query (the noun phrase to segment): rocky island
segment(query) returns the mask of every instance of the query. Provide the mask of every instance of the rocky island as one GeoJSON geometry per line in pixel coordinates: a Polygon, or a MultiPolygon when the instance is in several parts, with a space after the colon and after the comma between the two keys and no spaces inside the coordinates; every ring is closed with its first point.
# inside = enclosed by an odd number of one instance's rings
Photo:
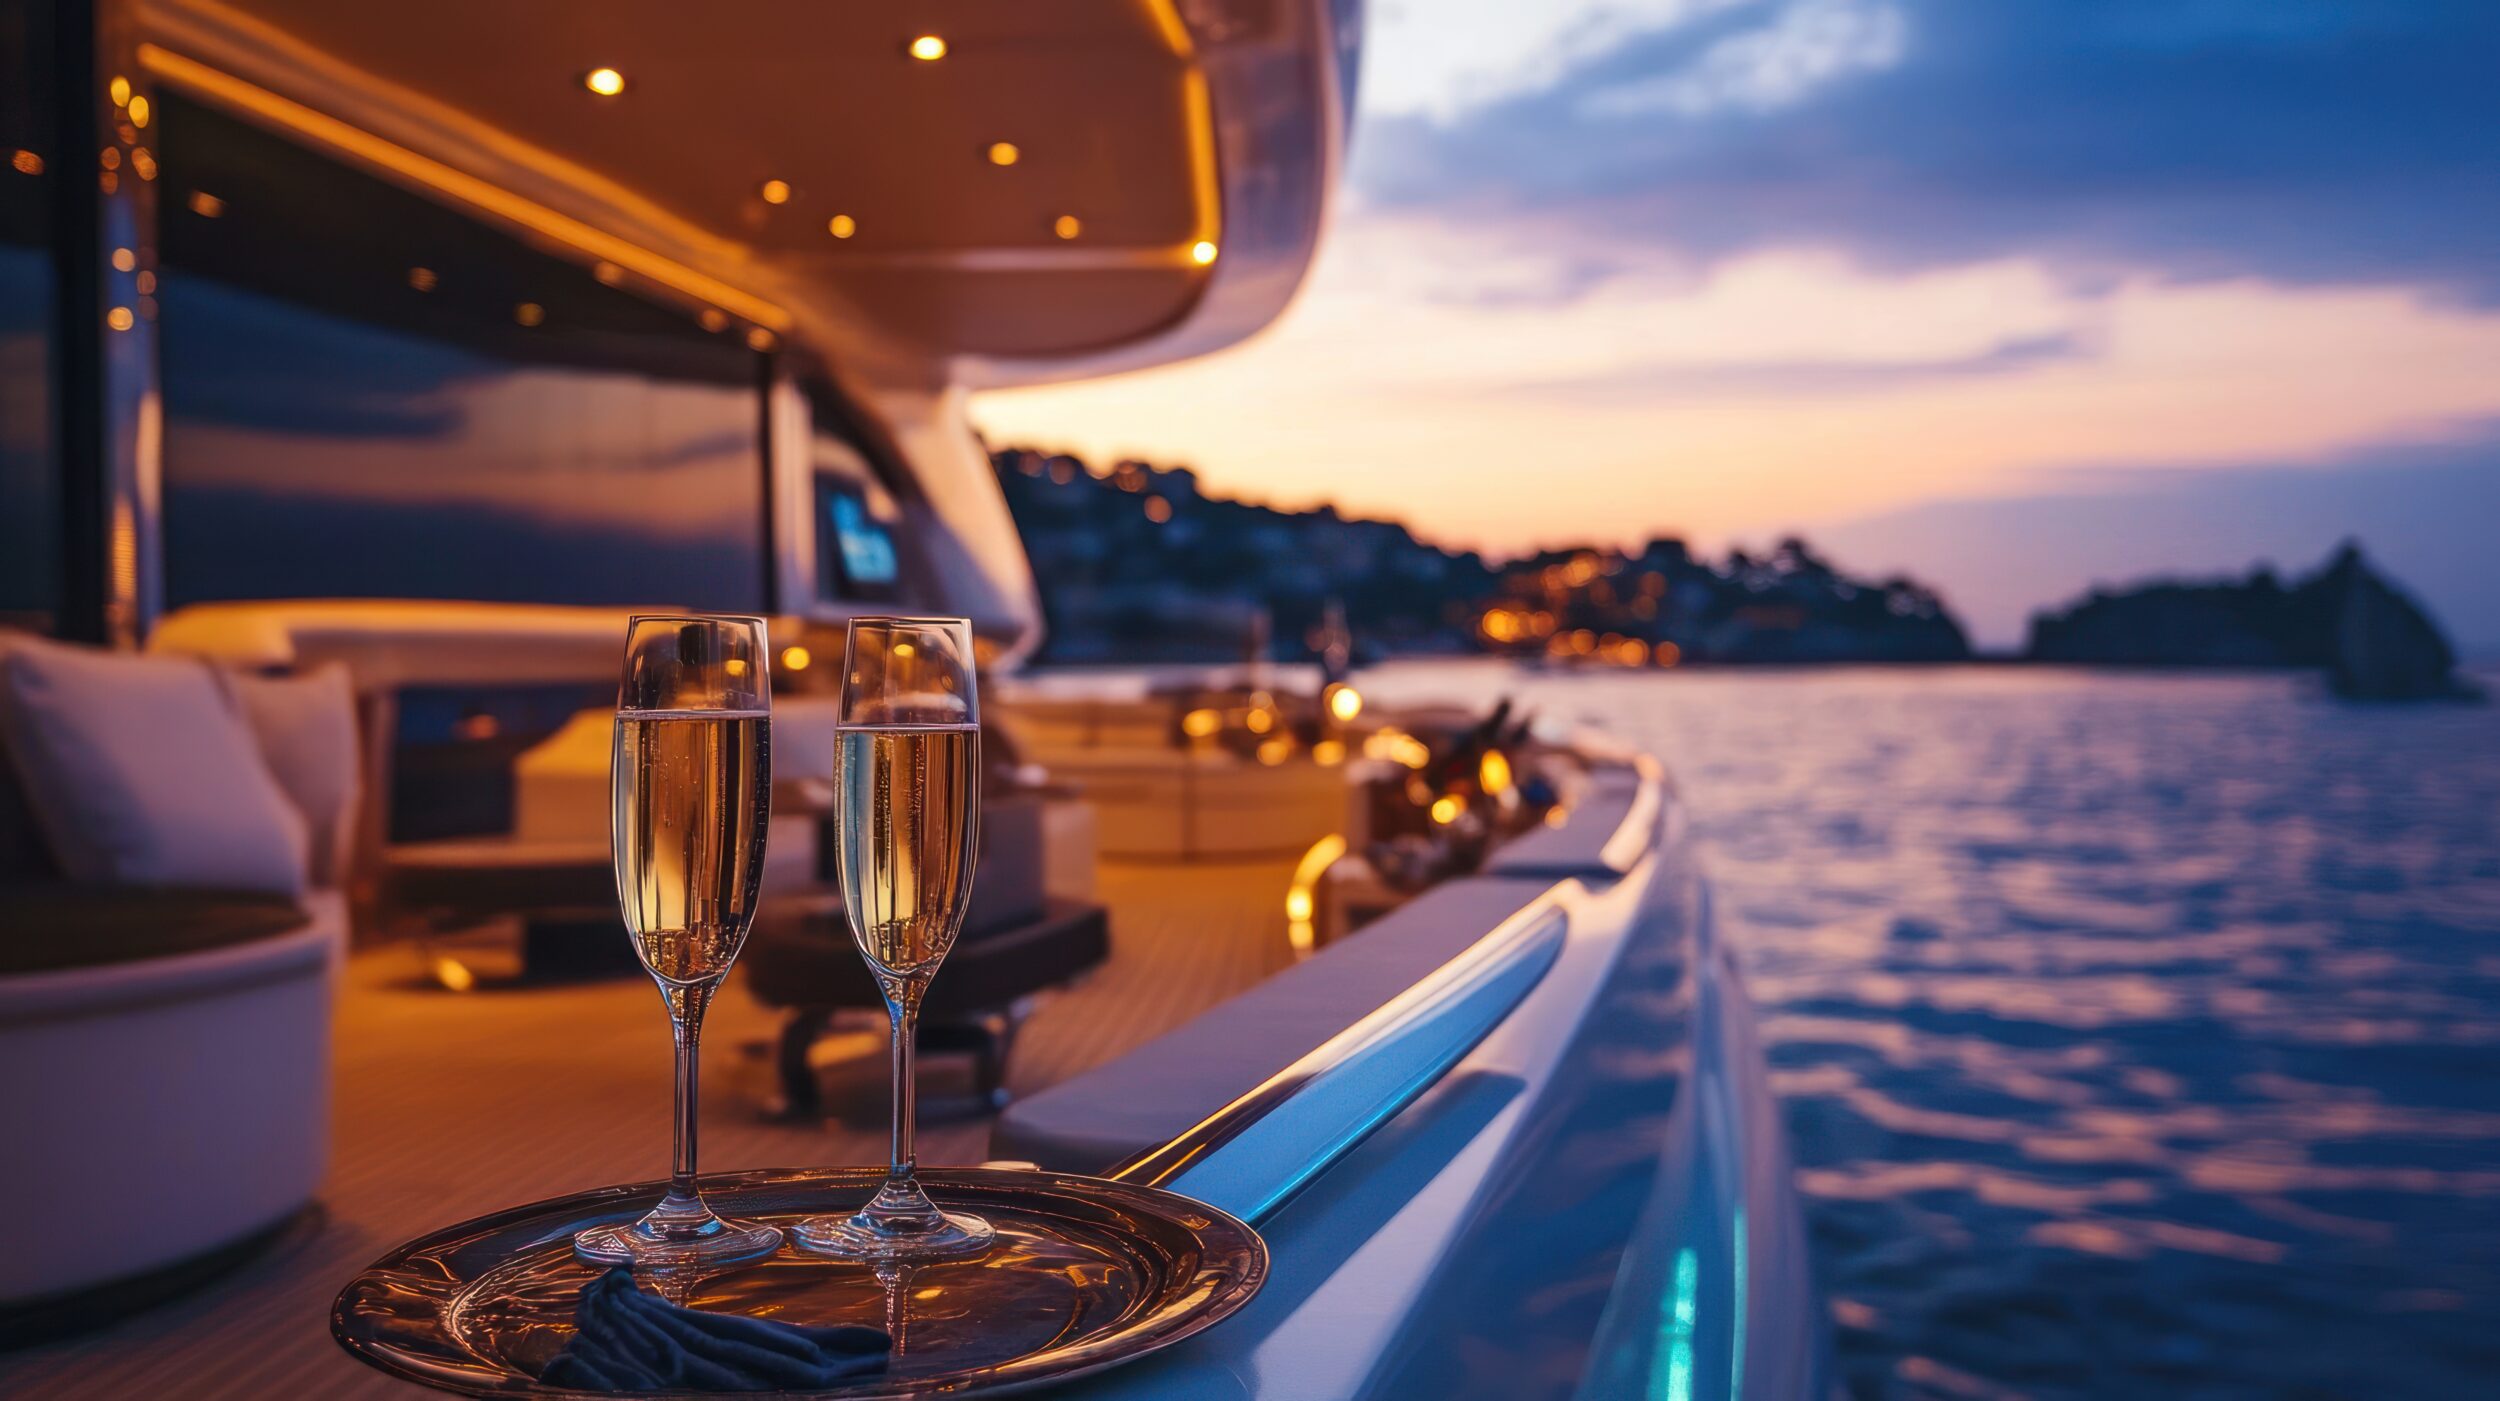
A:
{"type": "Polygon", "coordinates": [[[2319,669],[2339,696],[2368,700],[2470,698],[2476,691],[2457,673],[2455,652],[2429,614],[2373,566],[2356,543],[2348,542],[2315,571],[2286,585],[2269,568],[2259,567],[2243,579],[2194,582],[2159,580],[2120,591],[2095,590],[2077,603],[2033,617],[2024,656],[2032,661],[2166,667],[2270,667],[2319,669]]]}

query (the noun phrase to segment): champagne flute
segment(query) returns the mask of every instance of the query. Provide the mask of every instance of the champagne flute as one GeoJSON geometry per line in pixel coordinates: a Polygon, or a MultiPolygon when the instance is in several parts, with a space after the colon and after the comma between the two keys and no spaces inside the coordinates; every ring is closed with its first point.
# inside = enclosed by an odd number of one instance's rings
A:
{"type": "Polygon", "coordinates": [[[918,1012],[929,984],[958,935],[973,875],[979,828],[980,752],[971,626],[962,619],[861,618],[850,623],[837,730],[838,864],[843,898],[852,933],[887,1002],[892,1030],[893,1125],[888,1176],[873,1199],[853,1215],[810,1218],[791,1230],[797,1245],[823,1254],[874,1263],[977,1253],[992,1240],[992,1227],[978,1217],[941,1211],[915,1178],[913,1053],[918,1012]]]}
{"type": "Polygon", "coordinates": [[[623,921],[669,1012],[675,1045],[675,1127],[671,1181],[662,1201],[639,1221],[588,1228],[574,1236],[575,1254],[591,1262],[645,1266],[721,1265],[759,1258],[779,1248],[783,1234],[772,1226],[721,1219],[702,1201],[697,1178],[698,1044],[704,1013],[744,942],[753,917],[764,860],[771,784],[768,643],[763,619],[746,617],[640,616],[630,619],[612,754],[612,853],[623,921]]]}

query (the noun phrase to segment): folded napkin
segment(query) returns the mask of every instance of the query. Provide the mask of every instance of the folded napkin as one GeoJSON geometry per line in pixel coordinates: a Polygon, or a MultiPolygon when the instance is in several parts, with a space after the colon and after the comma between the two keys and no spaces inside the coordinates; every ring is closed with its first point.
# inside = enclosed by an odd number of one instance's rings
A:
{"type": "Polygon", "coordinates": [[[770,1320],[686,1309],[636,1288],[631,1269],[619,1265],[583,1287],[576,1315],[577,1332],[540,1374],[545,1385],[588,1391],[747,1391],[820,1389],[876,1374],[884,1370],[892,1343],[884,1330],[860,1326],[800,1327],[770,1320]]]}

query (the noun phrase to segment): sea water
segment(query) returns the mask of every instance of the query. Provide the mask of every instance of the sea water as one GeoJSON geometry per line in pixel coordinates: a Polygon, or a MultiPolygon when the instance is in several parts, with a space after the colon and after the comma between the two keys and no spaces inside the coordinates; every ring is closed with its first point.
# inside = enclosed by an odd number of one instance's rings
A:
{"type": "Polygon", "coordinates": [[[1848,1390],[1857,1397],[2387,1397],[2493,1395],[2500,1384],[2500,707],[2343,705],[2303,677],[1975,668],[1532,674],[1490,664],[1407,664],[1359,678],[1380,698],[1515,698],[1555,720],[1594,722],[1668,760],[1693,809],[1727,936],[1740,948],[1784,1108],[1848,1390]]]}

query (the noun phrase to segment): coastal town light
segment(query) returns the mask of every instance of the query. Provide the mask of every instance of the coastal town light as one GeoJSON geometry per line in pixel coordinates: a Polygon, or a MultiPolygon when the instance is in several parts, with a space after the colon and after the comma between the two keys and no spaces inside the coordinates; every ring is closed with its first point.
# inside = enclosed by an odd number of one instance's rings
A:
{"type": "Polygon", "coordinates": [[[1351,722],[1360,714],[1363,707],[1363,697],[1351,686],[1340,683],[1329,687],[1327,691],[1327,703],[1330,714],[1339,722],[1351,722]]]}
{"type": "Polygon", "coordinates": [[[1214,735],[1221,727],[1221,717],[1216,711],[1209,709],[1197,709],[1188,712],[1183,718],[1181,727],[1185,735],[1195,738],[1205,738],[1214,735]]]}

